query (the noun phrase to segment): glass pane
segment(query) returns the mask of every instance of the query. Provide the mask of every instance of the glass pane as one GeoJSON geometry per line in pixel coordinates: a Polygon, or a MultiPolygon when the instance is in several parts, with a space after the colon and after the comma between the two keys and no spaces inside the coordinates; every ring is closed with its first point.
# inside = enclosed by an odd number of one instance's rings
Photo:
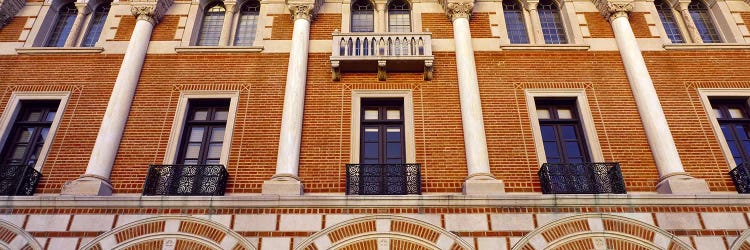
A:
{"type": "Polygon", "coordinates": [[[541,126],[542,138],[545,141],[552,141],[556,140],[555,135],[554,128],[551,126],[541,126]]]}
{"type": "Polygon", "coordinates": [[[389,10],[389,32],[411,32],[410,20],[410,16],[409,11],[401,11],[389,10]]]}
{"type": "Polygon", "coordinates": [[[225,9],[221,4],[217,4],[212,7],[205,12],[198,40],[197,45],[202,46],[214,46],[218,45],[219,40],[221,32],[223,26],[223,22],[225,14],[225,9]]]}
{"type": "Polygon", "coordinates": [[[718,108],[714,108],[713,110],[714,114],[717,118],[724,118],[723,115],[723,114],[718,108]]]}
{"type": "Polygon", "coordinates": [[[185,158],[190,158],[194,159],[199,157],[201,143],[189,143],[186,149],[185,156],[185,158]]]}
{"type": "Polygon", "coordinates": [[[400,158],[401,156],[401,150],[402,144],[397,142],[395,143],[387,143],[387,155],[386,153],[387,158],[400,158]]]}
{"type": "Polygon", "coordinates": [[[386,115],[388,120],[396,120],[401,119],[401,114],[400,110],[387,110],[387,114],[386,115]]]}
{"type": "Polygon", "coordinates": [[[578,142],[565,142],[565,148],[567,156],[570,160],[570,157],[577,157],[582,156],[580,150],[580,146],[578,142]]]}
{"type": "Polygon", "coordinates": [[[399,128],[387,128],[386,138],[388,142],[401,141],[401,129],[399,128]]]}
{"type": "Polygon", "coordinates": [[[190,132],[190,135],[188,141],[191,142],[199,142],[203,141],[203,137],[204,129],[203,127],[193,127],[190,132]]]}
{"type": "Polygon", "coordinates": [[[77,15],[77,9],[73,3],[70,3],[60,8],[58,12],[58,19],[54,26],[50,32],[49,39],[46,44],[47,47],[64,47],[65,43],[70,32],[77,15]]]}
{"type": "Polygon", "coordinates": [[[365,110],[364,120],[377,120],[378,118],[378,110],[376,109],[372,110],[365,110]]]}
{"type": "Polygon", "coordinates": [[[12,154],[11,158],[16,159],[23,159],[26,151],[26,146],[17,146],[14,150],[12,154]]]}
{"type": "Polygon", "coordinates": [[[34,129],[35,128],[27,128],[20,130],[20,134],[17,141],[15,142],[24,143],[28,143],[30,140],[32,133],[33,135],[34,129]]]}
{"type": "Polygon", "coordinates": [[[569,109],[558,109],[558,119],[573,119],[572,111],[569,109]]]}
{"type": "Polygon", "coordinates": [[[558,8],[552,0],[543,0],[539,2],[537,10],[540,20],[545,41],[546,44],[563,44],[567,43],[567,39],[563,25],[560,12],[558,8]]]}
{"type": "Polygon", "coordinates": [[[736,125],[735,128],[735,129],[737,133],[738,138],[743,139],[748,139],[748,134],[747,134],[745,129],[744,126],[740,125],[736,125]]]}
{"type": "Polygon", "coordinates": [[[221,157],[222,145],[222,143],[212,143],[209,145],[207,158],[213,159],[217,159],[221,157]]]}
{"type": "Polygon", "coordinates": [[[206,160],[205,163],[207,165],[215,165],[220,164],[220,160],[218,159],[209,159],[211,160],[206,160]]]}
{"type": "Polygon", "coordinates": [[[551,118],[550,113],[548,109],[537,109],[537,115],[539,119],[549,119],[551,118]]]}
{"type": "Polygon", "coordinates": [[[578,140],[576,131],[575,126],[569,125],[562,125],[560,127],[562,135],[562,139],[565,140],[578,140]]]}
{"type": "Polygon", "coordinates": [[[361,4],[369,4],[369,1],[359,1],[352,6],[351,21],[351,32],[374,32],[374,13],[371,5],[367,5],[361,6],[359,2],[364,2],[361,4]]]}
{"type": "Polygon", "coordinates": [[[364,142],[377,142],[379,138],[378,134],[379,130],[377,127],[367,127],[369,128],[365,128],[364,142]]]}
{"type": "Polygon", "coordinates": [[[196,160],[185,160],[184,159],[183,164],[190,165],[197,165],[198,163],[198,161],[196,160]]]}
{"type": "Polygon", "coordinates": [[[46,128],[42,128],[41,132],[40,130],[41,137],[42,138],[40,138],[42,142],[46,141],[46,139],[50,129],[45,127],[46,128]]]}
{"type": "Polygon", "coordinates": [[[42,111],[34,111],[27,114],[25,121],[39,121],[42,115],[42,111]]]}
{"type": "Polygon", "coordinates": [[[50,122],[54,120],[56,113],[56,111],[49,111],[47,114],[45,121],[50,122]]]}
{"type": "Polygon", "coordinates": [[[99,6],[96,10],[94,14],[91,19],[88,32],[87,32],[81,45],[83,47],[93,47],[98,40],[103,28],[107,16],[110,9],[110,3],[106,3],[99,6]]]}
{"type": "Polygon", "coordinates": [[[212,128],[212,132],[210,136],[210,142],[223,142],[224,137],[225,133],[225,128],[221,127],[220,128],[216,127],[217,128],[212,128]]]}
{"type": "Polygon", "coordinates": [[[509,41],[510,39],[511,44],[525,44],[529,43],[528,36],[525,23],[524,18],[523,10],[520,4],[515,0],[503,0],[503,7],[504,15],[509,41]]]}
{"type": "Polygon", "coordinates": [[[194,110],[193,120],[199,121],[203,121],[207,119],[208,115],[208,111],[206,110],[196,110],[195,112],[194,110]]]}
{"type": "Polygon", "coordinates": [[[666,32],[672,43],[683,43],[685,42],[682,36],[671,7],[666,0],[656,0],[654,3],[658,12],[658,14],[666,32]]]}
{"type": "Polygon", "coordinates": [[[545,153],[549,159],[549,157],[559,157],[559,151],[557,145],[557,143],[553,141],[545,141],[544,144],[545,153]]]}
{"type": "Polygon", "coordinates": [[[257,25],[260,5],[258,1],[247,1],[242,7],[239,18],[236,32],[235,36],[235,40],[234,44],[240,46],[248,46],[253,45],[257,28],[256,29],[257,25]]]}
{"type": "Polygon", "coordinates": [[[365,143],[364,148],[364,157],[367,158],[378,158],[379,156],[378,143],[365,143]]]}
{"type": "Polygon", "coordinates": [[[731,118],[745,118],[745,116],[741,109],[737,108],[732,108],[728,109],[731,118]]]}
{"type": "Polygon", "coordinates": [[[361,164],[377,164],[379,163],[379,159],[368,158],[361,160],[361,164]]]}
{"type": "Polygon", "coordinates": [[[228,111],[226,110],[218,110],[214,112],[214,115],[213,120],[218,121],[223,121],[227,120],[228,116],[228,111]]]}
{"type": "Polygon", "coordinates": [[[712,19],[708,10],[706,6],[699,0],[693,0],[688,6],[688,10],[701,37],[704,43],[717,43],[721,42],[718,32],[711,19],[712,19]]]}

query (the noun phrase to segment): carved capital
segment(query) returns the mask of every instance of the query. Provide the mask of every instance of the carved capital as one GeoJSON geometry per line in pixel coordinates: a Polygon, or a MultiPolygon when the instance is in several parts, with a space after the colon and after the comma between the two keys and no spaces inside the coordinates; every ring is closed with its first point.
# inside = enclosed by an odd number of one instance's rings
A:
{"type": "Polygon", "coordinates": [[[459,18],[463,18],[470,19],[474,5],[474,2],[449,2],[444,5],[445,10],[447,15],[449,19],[454,20],[459,18]]]}
{"type": "Polygon", "coordinates": [[[0,0],[0,28],[6,25],[25,5],[26,1],[24,0],[0,0]]]}
{"type": "Polygon", "coordinates": [[[310,21],[313,19],[315,13],[314,9],[314,4],[289,4],[289,9],[292,15],[292,19],[295,20],[300,19],[304,19],[310,21]]]}
{"type": "Polygon", "coordinates": [[[173,2],[173,0],[135,0],[137,1],[132,1],[131,12],[136,18],[138,20],[144,20],[156,25],[169,9],[173,2]]]}
{"type": "Polygon", "coordinates": [[[80,3],[76,2],[75,5],[79,15],[87,15],[91,12],[91,8],[89,8],[88,3],[80,3]]]}
{"type": "Polygon", "coordinates": [[[619,17],[627,17],[630,12],[632,11],[633,7],[633,2],[629,0],[595,0],[594,2],[596,6],[600,11],[603,17],[608,20],[613,20],[619,17]]]}

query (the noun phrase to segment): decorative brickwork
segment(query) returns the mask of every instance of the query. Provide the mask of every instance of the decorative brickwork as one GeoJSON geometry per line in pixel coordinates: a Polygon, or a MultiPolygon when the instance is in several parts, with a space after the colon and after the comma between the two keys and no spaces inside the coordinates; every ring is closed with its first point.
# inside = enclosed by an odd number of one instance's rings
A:
{"type": "Polygon", "coordinates": [[[17,16],[10,19],[10,22],[1,28],[0,29],[0,42],[18,42],[21,34],[27,21],[28,17],[24,16],[17,16]]]}

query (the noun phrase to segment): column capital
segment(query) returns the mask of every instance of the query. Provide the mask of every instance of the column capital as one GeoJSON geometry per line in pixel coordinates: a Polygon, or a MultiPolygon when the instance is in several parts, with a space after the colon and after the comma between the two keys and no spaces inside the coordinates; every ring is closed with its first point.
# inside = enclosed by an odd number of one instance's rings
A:
{"type": "Polygon", "coordinates": [[[0,28],[9,23],[12,18],[25,6],[26,0],[0,0],[0,28]]]}
{"type": "Polygon", "coordinates": [[[627,17],[629,13],[633,10],[633,4],[632,0],[595,0],[594,3],[604,18],[610,21],[620,17],[627,17]]]}
{"type": "Polygon", "coordinates": [[[236,12],[237,2],[238,1],[224,1],[225,11],[228,12],[232,12],[232,13],[236,12]]]}
{"type": "Polygon", "coordinates": [[[76,2],[75,5],[78,12],[78,14],[88,15],[91,11],[91,8],[89,8],[88,3],[84,3],[76,2]]]}
{"type": "Polygon", "coordinates": [[[169,9],[173,2],[173,0],[137,0],[132,2],[131,13],[135,16],[137,20],[144,20],[156,25],[169,9]]]}
{"type": "Polygon", "coordinates": [[[444,1],[443,6],[446,12],[447,17],[453,21],[459,18],[464,18],[469,19],[471,16],[473,10],[474,4],[473,2],[452,2],[444,1]]]}
{"type": "Polygon", "coordinates": [[[536,11],[538,4],[539,1],[537,0],[530,0],[522,3],[523,7],[528,11],[536,11]]]}
{"type": "Polygon", "coordinates": [[[313,18],[315,14],[314,11],[314,5],[312,4],[290,4],[288,7],[291,13],[292,17],[293,20],[302,19],[309,20],[307,21],[312,21],[313,18]]]}

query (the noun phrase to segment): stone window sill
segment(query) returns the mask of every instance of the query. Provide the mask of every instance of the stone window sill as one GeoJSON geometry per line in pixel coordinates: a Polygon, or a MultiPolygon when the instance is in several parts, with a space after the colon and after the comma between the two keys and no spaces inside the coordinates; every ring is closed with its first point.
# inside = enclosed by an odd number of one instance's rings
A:
{"type": "Polygon", "coordinates": [[[23,48],[16,48],[16,53],[21,54],[71,54],[92,53],[102,53],[105,49],[101,47],[25,47],[23,48]]]}
{"type": "Polygon", "coordinates": [[[584,44],[500,44],[500,48],[504,50],[588,50],[590,47],[590,45],[584,44]]]}
{"type": "Polygon", "coordinates": [[[185,46],[183,47],[176,47],[175,50],[176,53],[255,53],[263,51],[263,46],[185,46]]]}
{"type": "Polygon", "coordinates": [[[730,43],[713,43],[709,44],[666,44],[662,47],[667,50],[698,50],[721,49],[750,49],[750,44],[730,43]]]}

